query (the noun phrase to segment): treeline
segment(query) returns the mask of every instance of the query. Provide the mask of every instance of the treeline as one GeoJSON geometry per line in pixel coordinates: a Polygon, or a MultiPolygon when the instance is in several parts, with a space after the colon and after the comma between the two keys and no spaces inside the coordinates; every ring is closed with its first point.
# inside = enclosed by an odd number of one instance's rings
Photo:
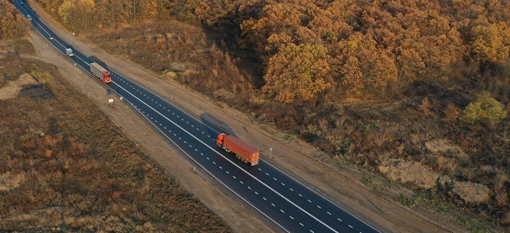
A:
{"type": "MultiPolygon", "coordinates": [[[[239,44],[253,49],[261,56],[265,67],[263,92],[281,102],[288,103],[321,99],[335,100],[350,96],[368,98],[388,97],[401,93],[411,83],[417,81],[440,82],[487,74],[508,80],[510,65],[509,60],[510,38],[510,3],[506,1],[466,1],[444,0],[420,1],[353,0],[321,1],[304,0],[264,1],[228,1],[204,0],[195,7],[195,14],[204,23],[212,27],[225,26],[238,26],[240,30],[239,44]]],[[[507,99],[510,90],[506,87],[503,97],[507,99]]]]}
{"type": "Polygon", "coordinates": [[[20,14],[18,10],[7,0],[0,0],[0,39],[14,39],[19,37],[23,35],[25,29],[24,19],[24,15],[20,14]]]}
{"type": "Polygon", "coordinates": [[[397,97],[414,81],[439,82],[457,81],[472,77],[482,83],[489,77],[499,85],[491,85],[492,92],[503,99],[508,99],[510,92],[507,85],[510,67],[509,59],[510,37],[510,3],[504,0],[482,1],[435,0],[429,1],[410,0],[397,2],[382,0],[345,0],[339,1],[285,0],[281,1],[271,0],[199,0],[193,1],[171,0],[135,0],[131,1],[113,0],[106,1],[98,0],[39,0],[47,11],[60,18],[68,28],[79,31],[96,28],[113,27],[140,21],[153,21],[174,17],[193,22],[199,22],[234,38],[237,48],[253,49],[262,61],[263,81],[262,93],[282,103],[304,104],[322,100],[338,101],[347,97],[368,98],[397,97]]]}

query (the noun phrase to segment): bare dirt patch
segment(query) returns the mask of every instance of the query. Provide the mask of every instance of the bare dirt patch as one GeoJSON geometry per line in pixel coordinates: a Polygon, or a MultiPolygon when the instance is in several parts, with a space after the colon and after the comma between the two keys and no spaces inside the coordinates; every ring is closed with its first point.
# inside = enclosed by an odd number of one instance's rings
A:
{"type": "Polygon", "coordinates": [[[37,82],[33,77],[28,74],[22,74],[17,80],[13,81],[7,82],[7,84],[1,88],[0,89],[0,100],[4,100],[16,97],[18,94],[23,88],[23,86],[29,85],[33,85],[37,84],[37,82]]]}

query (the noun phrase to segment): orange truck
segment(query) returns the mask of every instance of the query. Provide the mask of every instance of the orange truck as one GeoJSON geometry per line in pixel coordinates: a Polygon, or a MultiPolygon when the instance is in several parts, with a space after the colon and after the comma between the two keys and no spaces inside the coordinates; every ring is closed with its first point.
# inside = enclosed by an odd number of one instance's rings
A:
{"type": "Polygon", "coordinates": [[[110,72],[98,64],[94,62],[90,63],[90,70],[92,74],[98,78],[104,83],[111,83],[112,81],[111,77],[110,72]]]}
{"type": "Polygon", "coordinates": [[[218,146],[228,152],[233,152],[236,156],[240,160],[253,166],[257,165],[259,161],[260,153],[258,149],[242,141],[233,135],[229,135],[222,133],[218,135],[216,142],[218,146]]]}

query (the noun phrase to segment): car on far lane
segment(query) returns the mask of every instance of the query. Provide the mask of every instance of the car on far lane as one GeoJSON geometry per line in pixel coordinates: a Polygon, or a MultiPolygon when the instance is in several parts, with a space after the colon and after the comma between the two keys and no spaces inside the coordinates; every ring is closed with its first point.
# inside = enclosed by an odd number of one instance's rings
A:
{"type": "Polygon", "coordinates": [[[27,18],[30,22],[32,19],[33,18],[29,15],[27,15],[27,18]]]}

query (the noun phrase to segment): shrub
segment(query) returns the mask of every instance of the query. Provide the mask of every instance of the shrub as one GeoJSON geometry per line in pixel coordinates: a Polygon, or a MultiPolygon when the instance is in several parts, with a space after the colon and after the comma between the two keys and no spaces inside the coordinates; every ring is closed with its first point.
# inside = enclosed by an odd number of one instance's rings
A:
{"type": "Polygon", "coordinates": [[[492,98],[488,92],[482,92],[477,98],[474,102],[472,102],[467,106],[463,112],[463,119],[467,121],[483,121],[498,122],[503,119],[507,116],[507,112],[504,108],[503,104],[499,103],[496,99],[492,98]]]}
{"type": "Polygon", "coordinates": [[[459,114],[458,108],[453,103],[448,103],[443,111],[447,120],[453,120],[457,119],[457,118],[459,114]]]}
{"type": "Polygon", "coordinates": [[[432,115],[432,111],[430,110],[431,106],[430,102],[428,98],[429,97],[425,97],[422,101],[422,103],[419,107],[419,108],[426,116],[430,116],[432,115]]]}

